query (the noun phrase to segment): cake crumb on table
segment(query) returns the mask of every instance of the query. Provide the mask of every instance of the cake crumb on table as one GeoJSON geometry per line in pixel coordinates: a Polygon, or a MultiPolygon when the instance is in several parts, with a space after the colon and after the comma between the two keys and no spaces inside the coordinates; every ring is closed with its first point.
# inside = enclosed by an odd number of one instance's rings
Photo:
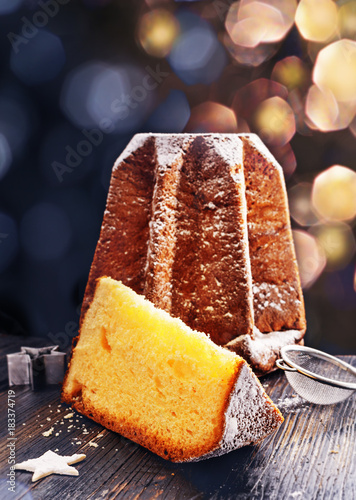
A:
{"type": "Polygon", "coordinates": [[[42,435],[45,437],[50,437],[48,436],[52,435],[52,434],[54,430],[54,428],[53,426],[48,430],[43,432],[42,435]]]}

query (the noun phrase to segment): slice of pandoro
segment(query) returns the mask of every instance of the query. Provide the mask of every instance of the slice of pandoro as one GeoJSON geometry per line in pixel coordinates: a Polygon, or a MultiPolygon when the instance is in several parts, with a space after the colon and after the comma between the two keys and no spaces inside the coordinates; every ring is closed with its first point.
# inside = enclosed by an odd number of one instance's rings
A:
{"type": "Polygon", "coordinates": [[[180,320],[157,308],[145,298],[119,282],[107,277],[103,277],[98,280],[93,300],[85,316],[64,383],[62,395],[64,401],[86,416],[136,442],[162,457],[176,462],[193,461],[220,455],[246,445],[258,442],[277,429],[283,420],[282,415],[266,394],[259,381],[243,358],[215,344],[203,333],[192,330],[180,320]]]}

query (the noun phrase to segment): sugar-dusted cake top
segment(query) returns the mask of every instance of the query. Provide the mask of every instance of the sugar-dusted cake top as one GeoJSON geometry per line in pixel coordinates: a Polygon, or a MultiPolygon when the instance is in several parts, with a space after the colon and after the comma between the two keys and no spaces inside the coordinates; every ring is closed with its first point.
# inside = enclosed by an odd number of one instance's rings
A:
{"type": "Polygon", "coordinates": [[[241,150],[242,146],[241,139],[246,139],[252,146],[256,147],[257,151],[261,154],[278,170],[282,173],[282,168],[261,140],[257,134],[251,133],[151,133],[139,133],[134,135],[129,143],[116,162],[118,164],[144,145],[148,139],[153,138],[156,140],[157,155],[159,156],[159,162],[163,164],[168,164],[173,160],[174,156],[183,150],[195,139],[200,137],[209,143],[228,161],[233,163],[236,159],[236,148],[241,150]]]}

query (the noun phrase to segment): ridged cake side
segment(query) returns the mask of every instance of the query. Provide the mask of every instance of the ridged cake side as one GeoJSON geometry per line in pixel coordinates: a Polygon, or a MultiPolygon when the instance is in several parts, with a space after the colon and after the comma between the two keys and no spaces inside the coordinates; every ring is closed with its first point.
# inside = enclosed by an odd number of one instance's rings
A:
{"type": "Polygon", "coordinates": [[[120,280],[138,293],[143,293],[145,284],[145,273],[149,236],[149,225],[154,184],[155,160],[155,149],[154,138],[148,135],[135,135],[117,161],[113,168],[108,196],[99,238],[90,271],[82,306],[81,323],[93,298],[97,279],[102,276],[110,276],[120,280]]]}
{"type": "Polygon", "coordinates": [[[282,169],[257,136],[253,134],[240,136],[243,143],[243,161],[245,177],[248,233],[253,287],[254,313],[254,324],[263,333],[284,330],[306,330],[304,305],[291,230],[287,196],[282,169]]]}
{"type": "Polygon", "coordinates": [[[171,140],[168,148],[165,140],[159,137],[155,138],[156,163],[155,170],[155,177],[149,226],[149,235],[145,274],[144,295],[158,307],[167,311],[171,311],[172,305],[172,269],[175,259],[177,240],[177,207],[178,203],[177,196],[179,187],[184,154],[192,139],[178,136],[175,140],[171,140]]]}
{"type": "Polygon", "coordinates": [[[253,319],[252,286],[247,233],[245,189],[242,161],[242,143],[237,135],[223,136],[218,134],[204,136],[185,134],[162,135],[137,134],[118,160],[114,167],[100,236],[90,273],[82,310],[83,317],[93,297],[95,280],[104,275],[120,280],[138,293],[143,294],[157,306],[180,318],[189,326],[209,334],[215,343],[222,345],[242,334],[252,335],[253,319]]]}
{"type": "MultiPolygon", "coordinates": [[[[173,217],[175,226],[174,255],[171,262],[170,307],[165,308],[170,314],[181,319],[192,328],[208,333],[213,341],[219,345],[224,344],[235,337],[237,333],[251,334],[253,325],[253,313],[250,269],[246,225],[246,206],[244,192],[244,180],[242,166],[242,143],[237,137],[193,137],[187,147],[182,160],[176,192],[176,204],[169,212],[173,217]]],[[[160,210],[153,210],[151,224],[160,231],[167,229],[161,223],[160,210]]],[[[146,294],[156,305],[160,306],[160,294],[146,294]]],[[[164,248],[172,242],[173,238],[167,238],[163,243],[164,248]]],[[[160,195],[167,198],[167,190],[159,189],[160,195]]],[[[156,145],[158,152],[163,146],[157,140],[156,145]]],[[[164,142],[167,149],[169,142],[166,138],[164,142]]],[[[157,260],[157,268],[161,260],[157,260]]]]}
{"type": "Polygon", "coordinates": [[[282,168],[261,141],[255,134],[239,134],[243,144],[243,159],[246,193],[249,248],[251,265],[255,328],[252,335],[241,335],[227,343],[227,347],[245,358],[259,375],[273,370],[281,348],[286,345],[301,343],[306,329],[304,303],[291,229],[287,195],[282,168]]]}

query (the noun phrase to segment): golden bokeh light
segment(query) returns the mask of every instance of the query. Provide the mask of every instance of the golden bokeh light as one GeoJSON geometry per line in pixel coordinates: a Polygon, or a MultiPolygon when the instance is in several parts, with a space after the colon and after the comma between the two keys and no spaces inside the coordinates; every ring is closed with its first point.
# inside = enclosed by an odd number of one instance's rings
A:
{"type": "Polygon", "coordinates": [[[294,25],[295,15],[297,7],[297,0],[261,0],[273,6],[280,11],[284,19],[285,25],[290,29],[294,25]]]}
{"type": "Polygon", "coordinates": [[[351,39],[356,39],[356,1],[350,1],[345,3],[339,7],[338,16],[338,26],[341,37],[351,39]]]}
{"type": "Polygon", "coordinates": [[[286,34],[286,28],[283,17],[280,11],[274,7],[265,3],[256,1],[252,2],[242,2],[239,11],[239,22],[236,24],[235,33],[241,33],[238,40],[233,40],[238,44],[244,46],[255,46],[260,43],[269,43],[281,40],[286,34]],[[256,39],[255,45],[247,45],[249,42],[249,38],[256,39]]]}
{"type": "Polygon", "coordinates": [[[326,89],[323,92],[317,85],[313,85],[309,88],[306,100],[305,111],[306,115],[316,128],[322,131],[330,131],[334,129],[334,123],[336,122],[338,115],[338,104],[334,96],[330,90],[326,89]]]}
{"type": "Polygon", "coordinates": [[[354,136],[356,137],[356,116],[350,124],[349,129],[354,136]]]}
{"type": "Polygon", "coordinates": [[[323,250],[327,259],[327,271],[336,270],[344,268],[351,260],[355,251],[355,240],[352,231],[348,225],[344,223],[324,224],[316,226],[311,229],[313,236],[315,236],[319,244],[323,250]]]}
{"type": "Polygon", "coordinates": [[[307,95],[305,107],[305,113],[308,118],[316,128],[324,132],[340,130],[348,127],[355,116],[356,106],[354,102],[349,103],[337,102],[332,92],[328,88],[322,89],[315,85],[312,85],[309,90],[307,95]]]}
{"type": "MultiPolygon", "coordinates": [[[[229,33],[234,43],[243,47],[253,48],[266,41],[264,37],[268,37],[268,30],[262,19],[258,18],[255,16],[244,19],[236,23],[233,28],[229,33]]],[[[272,19],[272,14],[269,21],[271,26],[277,27],[278,25],[282,24],[282,17],[278,11],[272,8],[271,11],[276,18],[272,19]]]]}
{"type": "Polygon", "coordinates": [[[283,99],[277,96],[265,100],[257,107],[254,118],[254,124],[261,139],[269,145],[282,146],[289,142],[295,133],[296,130],[295,119],[293,111],[287,102],[283,99]]]}
{"type": "Polygon", "coordinates": [[[337,6],[335,2],[331,0],[300,0],[296,11],[295,20],[298,29],[301,35],[307,40],[321,42],[328,40],[336,33],[337,29],[338,15],[337,6]]]}
{"type": "Polygon", "coordinates": [[[288,96],[287,88],[277,82],[264,78],[260,78],[245,85],[238,90],[235,95],[232,106],[237,116],[243,116],[246,120],[250,120],[260,103],[269,98],[278,96],[283,99],[286,100],[288,96]]]}
{"type": "Polygon", "coordinates": [[[324,90],[329,89],[333,94],[338,102],[344,102],[356,100],[356,42],[351,40],[344,39],[333,43],[327,46],[320,51],[316,60],[313,73],[313,81],[319,87],[324,90]]]}
{"type": "Polygon", "coordinates": [[[315,213],[311,200],[312,188],[313,187],[312,183],[305,182],[301,182],[289,189],[288,194],[289,204],[291,216],[299,225],[304,226],[310,226],[315,224],[318,222],[318,218],[315,213]]]}
{"type": "Polygon", "coordinates": [[[224,35],[223,40],[225,46],[231,55],[239,64],[247,66],[256,67],[271,58],[277,51],[277,44],[261,44],[253,48],[244,47],[240,45],[235,44],[227,34],[224,35]]]}
{"type": "Polygon", "coordinates": [[[233,42],[234,40],[235,31],[235,27],[238,22],[238,14],[240,6],[240,2],[239,1],[237,2],[233,2],[229,7],[225,21],[225,26],[226,30],[230,37],[233,42]]]}
{"type": "Polygon", "coordinates": [[[304,231],[298,230],[293,230],[293,236],[302,287],[305,289],[310,287],[320,275],[325,268],[327,260],[324,252],[314,236],[304,231]]]}
{"type": "Polygon", "coordinates": [[[288,97],[288,101],[295,115],[296,129],[297,132],[302,135],[310,135],[310,130],[308,126],[308,119],[305,113],[305,96],[303,90],[299,88],[297,88],[290,91],[288,97]]]}
{"type": "Polygon", "coordinates": [[[187,132],[209,132],[232,133],[246,131],[244,130],[238,130],[238,126],[235,114],[231,109],[221,104],[212,101],[208,101],[194,107],[191,111],[191,115],[185,130],[187,132]]]}
{"type": "Polygon", "coordinates": [[[296,8],[296,4],[295,0],[242,0],[239,2],[235,2],[230,6],[225,23],[226,29],[232,41],[237,45],[248,48],[253,48],[262,43],[273,43],[282,40],[286,35],[293,23],[293,19],[296,8]]]}
{"type": "Polygon", "coordinates": [[[322,172],[315,178],[312,193],[312,203],[317,212],[325,219],[329,221],[345,221],[352,220],[356,215],[356,173],[345,166],[335,165],[322,172]]]}
{"type": "Polygon", "coordinates": [[[349,102],[338,102],[338,115],[337,119],[335,123],[336,127],[335,130],[340,130],[349,127],[353,120],[355,116],[356,110],[356,101],[351,101],[349,102]]]}
{"type": "Polygon", "coordinates": [[[291,56],[277,62],[272,72],[271,78],[276,81],[286,86],[288,89],[290,91],[296,88],[299,88],[304,86],[308,80],[309,75],[307,69],[305,65],[300,58],[295,56],[291,56]]]}
{"type": "Polygon", "coordinates": [[[143,15],[139,22],[138,31],[138,38],[141,45],[147,53],[156,57],[164,57],[169,53],[176,38],[179,33],[179,24],[173,14],[164,9],[156,9],[143,15]]]}

